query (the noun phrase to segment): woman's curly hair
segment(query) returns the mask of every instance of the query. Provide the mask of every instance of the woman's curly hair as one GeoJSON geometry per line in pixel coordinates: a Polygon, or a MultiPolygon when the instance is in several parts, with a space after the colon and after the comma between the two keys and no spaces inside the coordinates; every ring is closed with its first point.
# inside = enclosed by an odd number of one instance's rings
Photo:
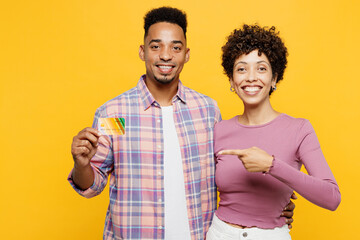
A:
{"type": "MultiPolygon", "coordinates": [[[[254,50],[258,50],[259,56],[263,53],[266,55],[270,62],[273,74],[273,77],[277,76],[277,82],[283,79],[283,75],[287,64],[287,57],[288,53],[286,48],[274,26],[270,27],[261,27],[257,24],[249,25],[244,24],[241,29],[235,29],[231,35],[227,37],[227,43],[222,48],[223,53],[222,58],[222,64],[225,74],[231,79],[233,75],[233,69],[235,61],[238,57],[244,54],[248,54],[254,50]]],[[[270,92],[271,95],[272,90],[270,92]]]]}

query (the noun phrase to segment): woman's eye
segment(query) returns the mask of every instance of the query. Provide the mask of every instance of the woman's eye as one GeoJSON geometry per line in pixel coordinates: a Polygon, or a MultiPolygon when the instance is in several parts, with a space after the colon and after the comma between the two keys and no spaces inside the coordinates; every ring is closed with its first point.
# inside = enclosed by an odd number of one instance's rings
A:
{"type": "Polygon", "coordinates": [[[259,70],[261,71],[265,71],[268,70],[264,67],[260,67],[259,70]]]}
{"type": "Polygon", "coordinates": [[[243,67],[237,69],[239,70],[236,71],[243,72],[245,71],[245,68],[241,68],[243,67]]]}

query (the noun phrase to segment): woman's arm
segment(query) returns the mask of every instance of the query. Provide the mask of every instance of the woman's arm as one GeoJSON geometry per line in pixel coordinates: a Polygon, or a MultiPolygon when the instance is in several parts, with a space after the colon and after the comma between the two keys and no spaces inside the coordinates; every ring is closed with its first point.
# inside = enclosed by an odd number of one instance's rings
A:
{"type": "Polygon", "coordinates": [[[275,159],[269,173],[271,175],[283,182],[292,188],[305,198],[317,205],[333,211],[337,208],[341,200],[341,195],[338,186],[321,150],[319,142],[314,130],[309,121],[306,120],[300,130],[297,137],[298,145],[297,157],[304,165],[308,173],[306,174],[295,169],[279,159],[275,159]]]}
{"type": "Polygon", "coordinates": [[[262,172],[267,173],[286,184],[312,203],[324,208],[331,210],[335,210],[340,203],[341,199],[339,188],[331,171],[323,155],[316,135],[311,125],[308,121],[305,121],[298,134],[296,141],[298,146],[297,157],[304,165],[309,174],[306,174],[291,166],[285,162],[273,156],[261,149],[254,147],[248,149],[236,150],[224,150],[218,153],[221,154],[226,154],[237,155],[239,159],[243,162],[245,168],[250,172],[262,172]]]}

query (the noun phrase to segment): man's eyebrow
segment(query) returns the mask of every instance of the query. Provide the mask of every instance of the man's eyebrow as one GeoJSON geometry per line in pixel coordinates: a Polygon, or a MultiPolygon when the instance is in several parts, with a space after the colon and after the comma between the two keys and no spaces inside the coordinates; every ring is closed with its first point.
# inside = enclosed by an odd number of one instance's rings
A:
{"type": "Polygon", "coordinates": [[[180,40],[173,40],[172,43],[177,44],[182,44],[183,46],[183,42],[180,40]]]}
{"type": "Polygon", "coordinates": [[[161,42],[161,40],[159,39],[153,39],[148,43],[150,44],[154,42],[157,43],[161,42]]]}
{"type": "MultiPolygon", "coordinates": [[[[149,43],[149,44],[154,43],[152,42],[159,43],[163,41],[160,39],[152,39],[149,43]]],[[[175,44],[180,44],[184,45],[182,41],[180,40],[173,40],[172,43],[175,44]]]]}

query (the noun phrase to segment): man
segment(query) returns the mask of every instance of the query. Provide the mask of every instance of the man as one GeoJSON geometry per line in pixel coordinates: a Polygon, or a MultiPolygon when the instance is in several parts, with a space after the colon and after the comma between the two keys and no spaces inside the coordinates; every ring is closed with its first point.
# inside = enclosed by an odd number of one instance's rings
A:
{"type": "Polygon", "coordinates": [[[213,136],[213,125],[221,119],[219,110],[214,100],[182,85],[179,79],[183,66],[189,59],[190,52],[186,42],[186,15],[177,9],[164,7],[151,10],[145,17],[145,28],[144,45],[140,45],[139,56],[145,62],[146,74],[141,77],[136,87],[107,102],[96,111],[93,128],[86,128],[73,138],[72,151],[75,164],[69,176],[69,181],[77,192],[86,197],[93,197],[103,190],[110,174],[110,202],[106,217],[104,232],[104,239],[204,239],[206,232],[210,225],[216,205],[216,188],[214,180],[213,136]],[[125,118],[125,135],[100,135],[97,129],[100,118],[115,118],[125,118]]]}

